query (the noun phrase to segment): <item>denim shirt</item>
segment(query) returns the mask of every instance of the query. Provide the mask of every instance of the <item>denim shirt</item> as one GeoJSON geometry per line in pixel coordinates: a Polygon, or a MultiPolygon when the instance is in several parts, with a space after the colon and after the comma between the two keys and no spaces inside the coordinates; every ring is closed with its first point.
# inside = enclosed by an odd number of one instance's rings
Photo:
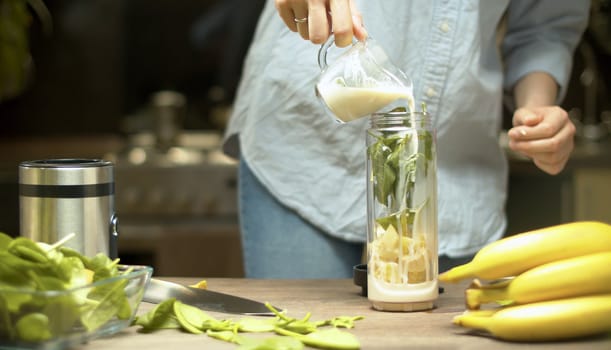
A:
{"type": "MultiPolygon", "coordinates": [[[[502,99],[520,78],[532,71],[548,72],[556,81],[560,89],[559,101],[564,94],[570,74],[573,52],[588,21],[589,1],[559,0],[365,0],[357,2],[369,34],[383,47],[394,63],[413,79],[416,103],[425,102],[434,122],[437,137],[439,253],[454,256],[472,254],[486,244],[500,238],[506,227],[504,208],[507,189],[508,164],[498,140],[502,119],[502,99]]],[[[224,150],[233,157],[242,156],[260,180],[278,200],[327,233],[345,240],[362,242],[366,240],[366,167],[365,134],[369,125],[367,117],[339,125],[327,114],[313,90],[320,71],[317,61],[319,47],[288,30],[275,10],[274,1],[269,0],[263,10],[245,65],[235,104],[225,136],[224,150]]]]}

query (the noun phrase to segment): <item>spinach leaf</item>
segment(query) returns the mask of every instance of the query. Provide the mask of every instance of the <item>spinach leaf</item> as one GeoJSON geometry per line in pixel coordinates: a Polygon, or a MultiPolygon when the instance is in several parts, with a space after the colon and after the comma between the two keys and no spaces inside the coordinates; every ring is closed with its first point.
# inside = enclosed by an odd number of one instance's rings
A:
{"type": "Polygon", "coordinates": [[[201,329],[202,324],[210,318],[201,310],[197,308],[183,303],[178,300],[174,302],[174,308],[173,306],[174,313],[180,325],[184,328],[191,333],[196,334],[202,334],[203,332],[201,329]]]}
{"type": "Polygon", "coordinates": [[[160,329],[173,328],[177,329],[181,327],[173,312],[174,303],[176,302],[176,298],[169,298],[156,306],[146,314],[138,316],[134,319],[134,324],[142,327],[143,331],[152,331],[160,329]]]}
{"type": "Polygon", "coordinates": [[[5,339],[14,339],[14,333],[13,326],[11,320],[11,316],[10,311],[8,308],[7,302],[3,296],[4,295],[0,295],[0,338],[5,339]]]}
{"type": "Polygon", "coordinates": [[[304,344],[297,339],[290,337],[285,337],[275,336],[262,339],[247,338],[247,340],[244,340],[238,350],[300,350],[304,349],[304,344]]]}
{"type": "Polygon", "coordinates": [[[309,346],[326,349],[350,350],[359,349],[360,347],[360,343],[353,334],[333,328],[312,332],[305,335],[296,333],[279,327],[275,329],[276,333],[292,337],[309,346]]]}
{"type": "Polygon", "coordinates": [[[238,344],[243,344],[241,343],[249,342],[245,337],[235,332],[226,330],[224,331],[219,331],[207,330],[206,333],[209,336],[213,338],[227,342],[238,344]]]}
{"type": "Polygon", "coordinates": [[[38,342],[50,339],[52,335],[49,329],[49,319],[44,313],[31,313],[22,317],[17,321],[15,326],[17,334],[20,340],[31,342],[38,342]]]}
{"type": "Polygon", "coordinates": [[[88,307],[81,318],[81,321],[86,328],[90,331],[96,330],[118,314],[120,310],[123,306],[123,302],[126,297],[124,289],[128,282],[126,279],[121,279],[111,283],[92,289],[88,297],[89,301],[93,303],[94,307],[88,307]]]}
{"type": "Polygon", "coordinates": [[[13,238],[6,234],[2,232],[0,232],[0,251],[3,251],[8,250],[8,245],[9,247],[10,242],[12,242],[13,238]]]}
{"type": "Polygon", "coordinates": [[[254,332],[256,333],[261,332],[270,332],[274,330],[275,326],[275,320],[271,319],[266,319],[244,318],[237,321],[238,330],[242,332],[254,332]]]}
{"type": "Polygon", "coordinates": [[[124,290],[128,280],[121,279],[91,288],[79,288],[97,280],[116,277],[122,273],[117,269],[118,260],[113,261],[102,253],[90,259],[73,250],[61,246],[68,238],[51,245],[37,242],[25,237],[12,238],[0,232],[0,337],[4,339],[23,341],[40,342],[65,333],[75,327],[84,327],[91,331],[97,329],[113,318],[128,319],[132,313],[131,307],[124,290]],[[55,291],[59,293],[38,294],[45,291],[55,291]],[[70,293],[60,293],[69,289],[70,293]]]}
{"type": "Polygon", "coordinates": [[[326,349],[357,349],[361,346],[358,341],[352,334],[338,330],[337,327],[348,328],[353,328],[355,321],[363,319],[362,316],[351,317],[347,316],[341,316],[321,321],[310,321],[311,314],[307,313],[303,318],[297,319],[277,310],[267,302],[266,307],[275,313],[276,318],[263,320],[250,318],[243,318],[237,321],[229,320],[218,320],[199,309],[171,298],[162,302],[145,314],[137,317],[134,324],[142,327],[141,332],[149,332],[165,328],[177,328],[195,334],[205,334],[216,339],[241,345],[238,349],[303,349],[304,344],[326,349]],[[289,337],[249,338],[238,333],[248,332],[272,332],[289,337]],[[332,329],[319,330],[320,328],[331,325],[332,329]],[[165,327],[168,323],[172,327],[165,327]]]}

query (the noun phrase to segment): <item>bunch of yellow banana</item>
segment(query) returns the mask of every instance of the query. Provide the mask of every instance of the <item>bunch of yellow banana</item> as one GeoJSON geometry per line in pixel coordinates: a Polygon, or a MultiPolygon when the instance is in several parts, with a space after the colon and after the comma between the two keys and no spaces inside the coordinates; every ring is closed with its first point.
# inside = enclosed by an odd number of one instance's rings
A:
{"type": "Polygon", "coordinates": [[[600,222],[588,221],[584,222],[576,222],[548,227],[507,237],[492,243],[481,249],[474,257],[472,261],[464,265],[458,266],[444,273],[439,276],[440,281],[454,282],[468,278],[477,278],[493,280],[517,275],[536,266],[559,260],[597,252],[611,251],[611,225],[600,222]]]}
{"type": "Polygon", "coordinates": [[[498,303],[503,305],[518,304],[524,304],[542,301],[596,294],[611,294],[611,251],[595,253],[573,258],[565,259],[541,265],[525,272],[513,278],[501,282],[483,285],[476,279],[465,292],[467,308],[472,309],[478,309],[482,303],[498,303]]]}
{"type": "Polygon", "coordinates": [[[611,224],[589,221],[572,223],[549,227],[504,238],[481,249],[469,263],[454,268],[440,275],[439,280],[443,282],[455,282],[469,278],[475,278],[465,293],[468,311],[454,318],[454,323],[466,327],[485,330],[497,337],[508,340],[529,341],[557,340],[598,334],[611,331],[611,224]],[[495,303],[502,306],[484,310],[477,310],[485,303],[495,303]],[[480,283],[479,279],[502,281],[486,284],[480,283]]]}
{"type": "Polygon", "coordinates": [[[533,303],[529,304],[507,307],[496,310],[485,310],[471,311],[455,317],[452,321],[457,325],[486,331],[501,339],[513,341],[546,341],[567,339],[599,334],[611,331],[611,294],[601,294],[533,303]]]}

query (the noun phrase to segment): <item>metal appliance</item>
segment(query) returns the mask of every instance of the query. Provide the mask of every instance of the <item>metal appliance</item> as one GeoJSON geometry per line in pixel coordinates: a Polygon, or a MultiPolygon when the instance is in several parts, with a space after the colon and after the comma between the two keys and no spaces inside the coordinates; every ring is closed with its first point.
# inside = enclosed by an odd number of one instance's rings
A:
{"type": "Polygon", "coordinates": [[[113,164],[109,161],[94,159],[49,159],[21,162],[19,169],[20,234],[40,242],[53,243],[73,234],[75,235],[63,245],[74,249],[87,256],[103,253],[114,259],[117,255],[117,217],[114,210],[114,179],[113,164]]]}

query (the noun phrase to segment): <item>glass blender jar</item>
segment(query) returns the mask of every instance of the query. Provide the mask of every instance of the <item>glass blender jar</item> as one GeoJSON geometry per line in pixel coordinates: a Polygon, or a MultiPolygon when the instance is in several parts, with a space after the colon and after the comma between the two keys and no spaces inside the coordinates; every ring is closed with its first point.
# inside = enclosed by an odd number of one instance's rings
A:
{"type": "Polygon", "coordinates": [[[373,114],[371,118],[371,126],[367,132],[367,198],[368,220],[367,259],[368,280],[367,284],[368,296],[374,309],[388,311],[414,311],[431,309],[438,296],[438,269],[436,143],[431,117],[425,112],[390,112],[373,114]]]}

